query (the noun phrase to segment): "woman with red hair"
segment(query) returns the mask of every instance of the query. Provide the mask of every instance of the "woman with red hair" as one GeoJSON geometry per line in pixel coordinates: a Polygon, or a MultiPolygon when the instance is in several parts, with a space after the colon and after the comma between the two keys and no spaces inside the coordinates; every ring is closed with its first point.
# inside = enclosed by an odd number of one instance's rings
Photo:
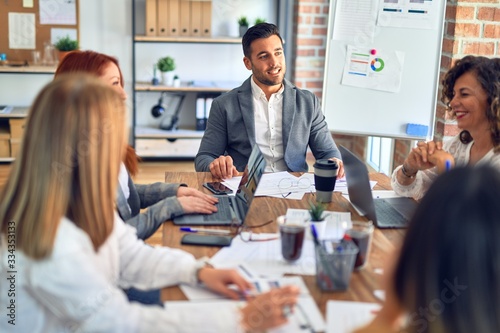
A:
{"type": "MultiPolygon", "coordinates": [[[[215,204],[218,200],[195,189],[189,188],[184,184],[169,184],[163,183],[145,184],[134,184],[130,175],[135,176],[138,171],[138,158],[133,148],[128,146],[119,174],[119,185],[117,197],[117,209],[120,216],[127,224],[134,226],[137,230],[137,234],[140,239],[148,239],[160,226],[165,221],[184,214],[197,213],[211,214],[217,210],[215,204]],[[148,208],[141,214],[140,209],[148,208]]],[[[116,58],[100,53],[92,51],[75,51],[68,54],[60,63],[55,73],[55,78],[64,73],[84,72],[94,74],[112,86],[120,95],[125,100],[127,96],[124,90],[124,80],[116,58]]]]}

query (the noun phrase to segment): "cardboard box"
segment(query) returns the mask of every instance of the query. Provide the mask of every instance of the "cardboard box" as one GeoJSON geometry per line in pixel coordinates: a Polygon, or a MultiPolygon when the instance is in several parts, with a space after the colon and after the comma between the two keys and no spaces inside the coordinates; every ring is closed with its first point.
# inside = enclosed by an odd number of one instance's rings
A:
{"type": "Polygon", "coordinates": [[[10,139],[10,156],[14,158],[16,158],[18,154],[18,152],[21,146],[21,139],[10,139]]]}
{"type": "Polygon", "coordinates": [[[11,138],[20,139],[21,139],[23,135],[26,122],[26,118],[11,118],[9,119],[10,129],[10,134],[11,138]]]}

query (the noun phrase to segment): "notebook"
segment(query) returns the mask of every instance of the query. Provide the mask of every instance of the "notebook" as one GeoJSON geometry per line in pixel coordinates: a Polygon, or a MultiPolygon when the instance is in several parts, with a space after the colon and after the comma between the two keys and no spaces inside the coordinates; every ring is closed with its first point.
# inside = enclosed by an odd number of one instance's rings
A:
{"type": "Polygon", "coordinates": [[[216,195],[219,200],[217,205],[218,211],[212,214],[195,214],[179,216],[173,219],[174,225],[230,225],[235,223],[239,224],[243,223],[248,211],[256,190],[266,166],[266,162],[258,146],[254,145],[249,160],[242,177],[239,187],[235,196],[228,196],[224,195],[220,196],[216,195]]]}
{"type": "Polygon", "coordinates": [[[368,170],[364,162],[343,146],[339,146],[345,170],[348,192],[350,200],[354,207],[362,214],[372,221],[378,228],[402,228],[406,227],[414,212],[417,206],[417,202],[412,198],[403,197],[387,198],[373,198],[369,181],[368,170]]]}

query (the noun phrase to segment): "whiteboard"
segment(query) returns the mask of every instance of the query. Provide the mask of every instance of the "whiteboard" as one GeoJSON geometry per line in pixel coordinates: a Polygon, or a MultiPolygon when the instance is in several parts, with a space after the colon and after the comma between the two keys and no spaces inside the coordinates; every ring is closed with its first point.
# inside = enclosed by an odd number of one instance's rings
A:
{"type": "MultiPolygon", "coordinates": [[[[379,8],[387,3],[403,3],[403,0],[336,0],[331,2],[329,17],[322,106],[329,128],[332,132],[342,134],[363,135],[410,139],[431,138],[434,132],[435,112],[438,95],[441,52],[446,0],[426,0],[426,4],[434,2],[434,19],[427,29],[406,27],[378,26],[366,27],[367,22],[359,25],[360,29],[354,37],[334,38],[339,36],[338,29],[346,30],[339,22],[345,19],[343,6],[373,5],[379,8]],[[343,84],[344,66],[349,55],[347,51],[349,45],[375,51],[372,61],[378,51],[396,51],[405,56],[400,73],[399,90],[395,92],[384,91],[343,84]],[[363,31],[374,31],[373,39],[367,38],[363,31]],[[342,15],[336,19],[336,14],[342,15]]],[[[406,0],[407,5],[416,0],[406,0]]]]}

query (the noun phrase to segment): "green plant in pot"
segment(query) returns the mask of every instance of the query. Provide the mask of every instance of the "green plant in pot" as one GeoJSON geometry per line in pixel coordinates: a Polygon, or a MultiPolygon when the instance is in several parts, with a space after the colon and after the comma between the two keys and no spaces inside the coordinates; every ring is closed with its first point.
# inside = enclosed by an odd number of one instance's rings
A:
{"type": "Polygon", "coordinates": [[[249,22],[246,16],[240,16],[237,21],[239,26],[239,33],[240,37],[244,37],[243,36],[248,29],[249,25],[249,22]]]}
{"type": "Polygon", "coordinates": [[[327,221],[326,222],[324,213],[326,209],[326,205],[320,202],[315,202],[309,201],[309,210],[308,210],[310,217],[310,223],[313,224],[316,230],[318,238],[322,239],[325,233],[327,221]]]}
{"type": "Polygon", "coordinates": [[[59,52],[59,61],[60,61],[70,52],[78,49],[78,41],[73,39],[68,35],[67,36],[59,38],[54,45],[54,46],[59,52]]]}
{"type": "Polygon", "coordinates": [[[255,21],[254,25],[261,24],[259,23],[264,23],[267,21],[263,18],[258,17],[258,18],[255,19],[255,21]]]}
{"type": "Polygon", "coordinates": [[[163,57],[158,60],[157,65],[158,70],[162,73],[162,83],[165,85],[172,86],[174,77],[173,71],[174,71],[176,67],[175,62],[173,58],[169,56],[165,56],[167,57],[163,57]]]}
{"type": "Polygon", "coordinates": [[[309,212],[311,219],[311,221],[320,222],[320,221],[324,221],[324,214],[326,207],[326,205],[322,203],[309,201],[309,212]]]}

